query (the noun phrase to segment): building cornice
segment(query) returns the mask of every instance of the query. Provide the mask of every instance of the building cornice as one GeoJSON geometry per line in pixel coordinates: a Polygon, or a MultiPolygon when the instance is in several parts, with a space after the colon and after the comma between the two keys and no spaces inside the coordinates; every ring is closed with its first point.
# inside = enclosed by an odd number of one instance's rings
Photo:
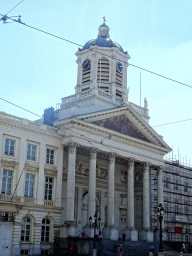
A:
{"type": "Polygon", "coordinates": [[[48,126],[43,124],[36,123],[35,121],[31,121],[26,119],[24,119],[2,112],[0,112],[0,124],[7,126],[13,127],[14,129],[16,128],[31,132],[51,137],[61,138],[61,136],[57,134],[58,129],[53,127],[48,126]]]}

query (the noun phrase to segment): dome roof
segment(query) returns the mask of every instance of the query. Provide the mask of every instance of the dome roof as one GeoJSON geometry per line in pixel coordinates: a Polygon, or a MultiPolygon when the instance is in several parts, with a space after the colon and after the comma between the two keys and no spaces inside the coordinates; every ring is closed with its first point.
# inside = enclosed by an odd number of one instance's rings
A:
{"type": "Polygon", "coordinates": [[[84,45],[82,49],[78,49],[81,51],[88,49],[92,46],[96,45],[102,47],[115,47],[119,49],[122,52],[126,54],[128,53],[126,52],[124,52],[122,47],[116,42],[110,39],[109,32],[110,29],[109,28],[104,22],[98,29],[99,30],[98,37],[95,39],[90,40],[84,45]]]}

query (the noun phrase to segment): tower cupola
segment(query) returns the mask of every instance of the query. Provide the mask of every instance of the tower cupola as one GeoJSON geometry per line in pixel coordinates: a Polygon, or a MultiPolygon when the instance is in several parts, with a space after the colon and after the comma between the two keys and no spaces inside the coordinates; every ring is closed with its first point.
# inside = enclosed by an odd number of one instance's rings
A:
{"type": "Polygon", "coordinates": [[[104,21],[103,24],[99,26],[98,31],[99,31],[98,36],[99,38],[100,36],[107,37],[108,39],[109,35],[109,29],[110,31],[109,27],[105,24],[106,19],[105,21],[105,17],[103,17],[104,21]]]}

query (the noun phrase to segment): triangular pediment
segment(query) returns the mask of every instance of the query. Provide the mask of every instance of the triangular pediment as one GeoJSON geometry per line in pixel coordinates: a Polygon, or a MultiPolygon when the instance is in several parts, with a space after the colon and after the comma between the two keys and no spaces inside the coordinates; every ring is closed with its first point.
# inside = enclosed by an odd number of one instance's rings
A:
{"type": "Polygon", "coordinates": [[[147,142],[151,142],[133,123],[125,114],[122,115],[113,117],[95,121],[93,122],[92,123],[103,127],[120,133],[136,138],[147,142]]]}
{"type": "Polygon", "coordinates": [[[163,139],[134,109],[130,106],[125,106],[127,107],[118,108],[94,113],[81,116],[79,116],[79,119],[98,126],[109,129],[109,130],[117,132],[145,142],[151,143],[154,145],[156,145],[167,149],[167,153],[171,150],[169,146],[167,145],[163,139]]]}

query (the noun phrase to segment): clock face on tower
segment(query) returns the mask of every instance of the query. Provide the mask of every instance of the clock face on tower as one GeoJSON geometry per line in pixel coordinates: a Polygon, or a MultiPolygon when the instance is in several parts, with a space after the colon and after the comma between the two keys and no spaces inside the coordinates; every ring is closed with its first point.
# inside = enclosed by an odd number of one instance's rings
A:
{"type": "Polygon", "coordinates": [[[88,59],[87,59],[83,62],[82,66],[83,70],[85,70],[89,69],[91,65],[91,61],[88,59]]]}
{"type": "Polygon", "coordinates": [[[123,71],[123,65],[119,62],[118,62],[116,67],[119,72],[122,73],[123,71]]]}

